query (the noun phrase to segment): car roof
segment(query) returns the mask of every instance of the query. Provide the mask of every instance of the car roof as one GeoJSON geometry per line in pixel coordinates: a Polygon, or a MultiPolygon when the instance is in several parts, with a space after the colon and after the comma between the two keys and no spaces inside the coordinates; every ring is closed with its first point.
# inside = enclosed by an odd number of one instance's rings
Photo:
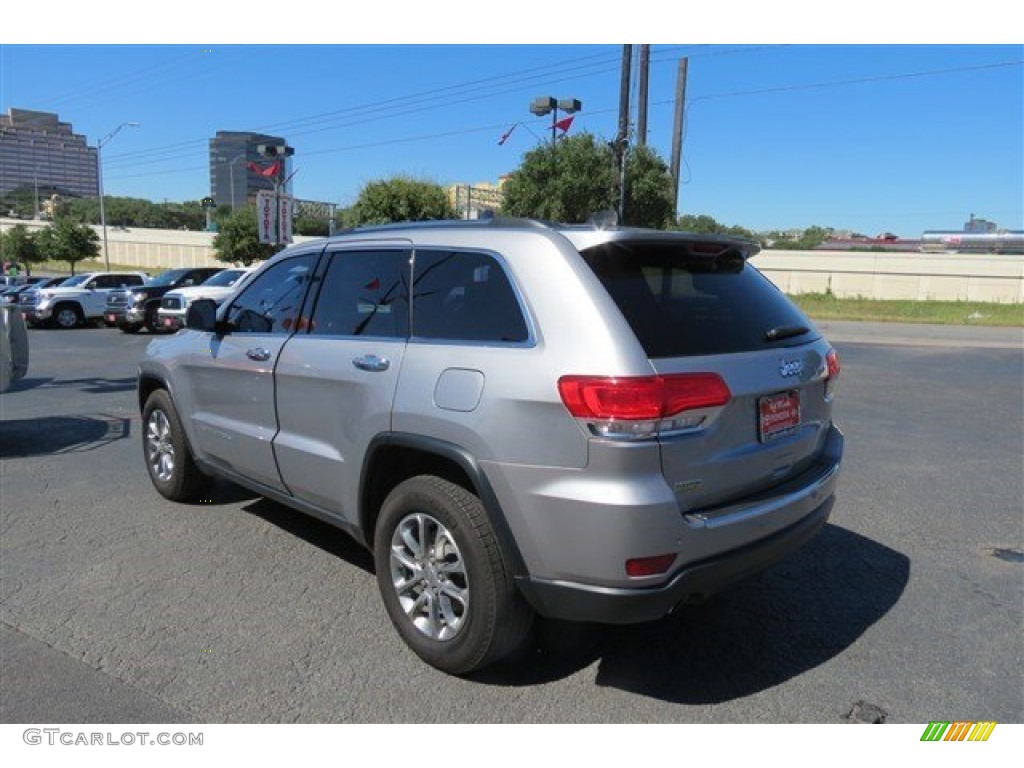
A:
{"type": "Polygon", "coordinates": [[[687,245],[696,243],[720,245],[722,250],[736,250],[746,259],[760,251],[760,245],[752,241],[727,235],[694,233],[675,230],[660,230],[595,223],[579,224],[564,224],[521,218],[493,217],[489,219],[465,220],[443,220],[393,223],[350,228],[327,238],[326,243],[341,243],[353,237],[381,234],[397,237],[409,237],[425,231],[437,232],[448,229],[454,231],[518,231],[531,230],[553,236],[564,236],[578,251],[612,242],[630,243],[668,244],[675,243],[687,245]]]}

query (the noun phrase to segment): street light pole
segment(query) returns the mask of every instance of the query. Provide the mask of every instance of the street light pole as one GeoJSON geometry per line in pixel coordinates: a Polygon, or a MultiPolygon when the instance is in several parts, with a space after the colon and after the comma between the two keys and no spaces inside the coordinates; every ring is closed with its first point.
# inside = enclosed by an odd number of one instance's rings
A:
{"type": "Polygon", "coordinates": [[[104,192],[102,170],[102,148],[119,132],[126,127],[137,127],[141,124],[137,122],[126,122],[121,124],[97,142],[97,169],[99,192],[100,213],[103,238],[103,248],[106,272],[110,270],[104,199],[104,192]]]}
{"type": "Polygon", "coordinates": [[[558,117],[559,108],[566,114],[571,115],[583,109],[580,100],[573,98],[558,100],[550,96],[536,97],[530,104],[530,112],[539,117],[552,113],[551,135],[552,147],[557,142],[558,117]]]}
{"type": "MultiPolygon", "coordinates": [[[[232,212],[236,211],[236,206],[235,183],[233,166],[237,161],[246,157],[246,153],[242,153],[232,158],[228,161],[229,182],[231,205],[232,212]]],[[[221,162],[224,162],[225,158],[221,156],[217,159],[221,162]]]]}

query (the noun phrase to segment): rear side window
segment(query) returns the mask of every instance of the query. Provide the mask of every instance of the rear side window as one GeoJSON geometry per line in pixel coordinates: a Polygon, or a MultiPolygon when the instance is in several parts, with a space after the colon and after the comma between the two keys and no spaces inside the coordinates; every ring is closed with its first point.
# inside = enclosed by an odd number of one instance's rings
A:
{"type": "Polygon", "coordinates": [[[807,342],[818,337],[811,322],[771,283],[734,252],[713,256],[694,253],[679,244],[610,243],[582,251],[583,257],[617,305],[651,359],[752,351],[807,342]],[[773,329],[780,340],[770,341],[773,329]],[[804,327],[808,332],[798,333],[804,327]]]}
{"type": "Polygon", "coordinates": [[[488,254],[473,252],[417,250],[415,256],[412,336],[423,339],[478,342],[523,342],[528,340],[528,330],[521,308],[507,276],[498,261],[488,254]]]}

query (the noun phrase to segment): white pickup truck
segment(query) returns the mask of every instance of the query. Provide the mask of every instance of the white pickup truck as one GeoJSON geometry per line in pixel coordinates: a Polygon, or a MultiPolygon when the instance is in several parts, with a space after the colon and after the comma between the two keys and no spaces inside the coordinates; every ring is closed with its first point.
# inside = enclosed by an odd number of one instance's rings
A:
{"type": "Polygon", "coordinates": [[[92,272],[78,275],[70,278],[57,287],[26,291],[19,297],[19,307],[29,325],[54,325],[61,328],[73,328],[84,323],[102,319],[108,295],[111,291],[143,285],[148,276],[142,272],[92,272]]]}
{"type": "Polygon", "coordinates": [[[28,337],[23,319],[17,307],[13,306],[0,306],[0,392],[7,391],[12,383],[25,376],[28,370],[29,356],[28,337]]]}

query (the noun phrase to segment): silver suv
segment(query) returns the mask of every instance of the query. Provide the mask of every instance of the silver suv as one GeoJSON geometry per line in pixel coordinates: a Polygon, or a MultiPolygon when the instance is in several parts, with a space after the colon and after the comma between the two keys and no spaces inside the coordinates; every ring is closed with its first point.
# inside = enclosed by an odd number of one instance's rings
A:
{"type": "Polygon", "coordinates": [[[801,546],[823,526],[831,510],[844,440],[830,414],[840,366],[834,349],[788,299],[746,262],[758,246],[730,238],[636,229],[546,225],[526,220],[405,224],[359,230],[290,248],[266,263],[241,291],[215,311],[212,301],[192,303],[185,332],[150,343],[139,370],[145,463],[156,489],[169,500],[196,499],[211,475],[225,478],[338,526],[373,551],[383,604],[403,640],[426,662],[452,674],[466,674],[508,655],[527,639],[533,616],[612,623],[651,621],[763,568],[801,546]]]}

